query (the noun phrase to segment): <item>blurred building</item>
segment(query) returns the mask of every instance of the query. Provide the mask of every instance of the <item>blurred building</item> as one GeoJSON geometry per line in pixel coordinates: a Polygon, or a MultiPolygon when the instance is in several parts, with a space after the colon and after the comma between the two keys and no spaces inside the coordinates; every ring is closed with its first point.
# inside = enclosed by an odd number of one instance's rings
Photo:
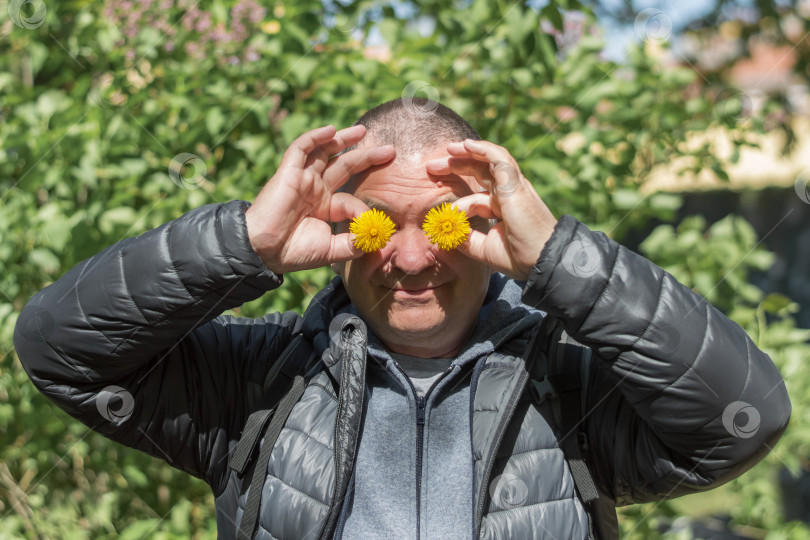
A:
{"type": "MultiPolygon", "coordinates": [[[[798,47],[771,44],[763,40],[752,40],[749,49],[750,57],[742,57],[739,32],[732,23],[725,23],[718,32],[701,38],[685,34],[663,59],[694,69],[703,81],[714,80],[721,70],[725,83],[722,98],[729,110],[718,113],[732,116],[737,130],[718,129],[694,135],[690,143],[699,146],[709,144],[725,162],[729,181],[719,178],[712,170],[703,170],[696,174],[675,174],[686,162],[672,162],[655,170],[643,188],[646,192],[659,190],[679,192],[685,197],[681,215],[701,214],[711,223],[733,213],[744,216],[754,226],[764,247],[776,254],[776,262],[766,275],[754,276],[754,282],[767,292],[782,292],[802,306],[796,322],[801,326],[810,329],[810,185],[810,94],[806,81],[794,74],[798,47]],[[741,148],[737,162],[732,164],[733,138],[743,135],[758,146],[741,148]],[[768,97],[776,97],[784,106],[782,111],[764,107],[768,97]],[[760,134],[753,129],[755,122],[762,122],[766,130],[760,134]]],[[[788,36],[802,29],[803,25],[784,29],[788,36]]],[[[707,83],[702,91],[714,90],[707,83]]],[[[797,35],[796,41],[807,38],[797,35]]]]}

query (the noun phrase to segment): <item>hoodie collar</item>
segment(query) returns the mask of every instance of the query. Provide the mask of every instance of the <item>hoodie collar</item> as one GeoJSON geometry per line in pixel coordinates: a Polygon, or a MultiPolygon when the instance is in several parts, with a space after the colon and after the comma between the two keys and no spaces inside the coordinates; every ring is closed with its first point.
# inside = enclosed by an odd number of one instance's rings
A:
{"type": "MultiPolygon", "coordinates": [[[[492,273],[488,290],[478,316],[474,332],[462,348],[453,363],[459,365],[471,362],[498,349],[517,338],[527,337],[527,332],[541,321],[545,313],[525,305],[520,300],[524,283],[515,281],[499,273],[492,273]]],[[[302,332],[310,339],[319,355],[330,346],[329,328],[336,316],[359,315],[354,308],[343,285],[341,277],[337,276],[312,299],[305,313],[302,332]]],[[[368,352],[383,365],[388,365],[393,361],[385,348],[373,332],[368,330],[368,352]]]]}

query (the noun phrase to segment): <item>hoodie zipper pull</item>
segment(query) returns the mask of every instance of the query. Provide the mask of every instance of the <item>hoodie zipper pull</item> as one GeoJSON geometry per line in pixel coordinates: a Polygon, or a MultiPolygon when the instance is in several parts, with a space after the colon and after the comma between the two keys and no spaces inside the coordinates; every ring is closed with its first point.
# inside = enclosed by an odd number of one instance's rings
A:
{"type": "Polygon", "coordinates": [[[421,426],[425,424],[425,416],[426,396],[417,396],[417,424],[421,426]]]}

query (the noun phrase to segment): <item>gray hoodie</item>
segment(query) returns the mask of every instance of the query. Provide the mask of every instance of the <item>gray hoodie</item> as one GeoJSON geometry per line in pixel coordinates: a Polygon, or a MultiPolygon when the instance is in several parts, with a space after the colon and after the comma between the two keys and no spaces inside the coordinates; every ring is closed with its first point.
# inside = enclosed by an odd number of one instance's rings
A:
{"type": "MultiPolygon", "coordinates": [[[[526,332],[539,323],[545,313],[526,306],[520,302],[523,284],[494,273],[473,335],[450,366],[432,385],[425,397],[418,396],[412,383],[375,336],[369,330],[366,397],[362,428],[354,471],[334,538],[394,539],[470,539],[473,535],[473,466],[470,423],[472,397],[470,393],[471,374],[477,362],[509,340],[526,332]],[[424,421],[422,430],[417,424],[424,421]]],[[[345,311],[357,314],[350,305],[345,311]]]]}

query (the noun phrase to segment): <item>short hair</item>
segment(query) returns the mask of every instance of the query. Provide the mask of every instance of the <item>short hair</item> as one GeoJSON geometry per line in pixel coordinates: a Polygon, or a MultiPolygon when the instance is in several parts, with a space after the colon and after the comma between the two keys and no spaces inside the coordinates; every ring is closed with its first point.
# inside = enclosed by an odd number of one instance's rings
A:
{"type": "MultiPolygon", "coordinates": [[[[412,155],[436,148],[441,143],[462,141],[466,139],[481,140],[481,137],[473,127],[453,110],[435,101],[424,98],[399,98],[381,104],[364,113],[354,124],[363,125],[367,128],[367,137],[377,145],[394,145],[398,155],[412,155]]],[[[356,145],[346,151],[356,148],[356,145]]]]}

